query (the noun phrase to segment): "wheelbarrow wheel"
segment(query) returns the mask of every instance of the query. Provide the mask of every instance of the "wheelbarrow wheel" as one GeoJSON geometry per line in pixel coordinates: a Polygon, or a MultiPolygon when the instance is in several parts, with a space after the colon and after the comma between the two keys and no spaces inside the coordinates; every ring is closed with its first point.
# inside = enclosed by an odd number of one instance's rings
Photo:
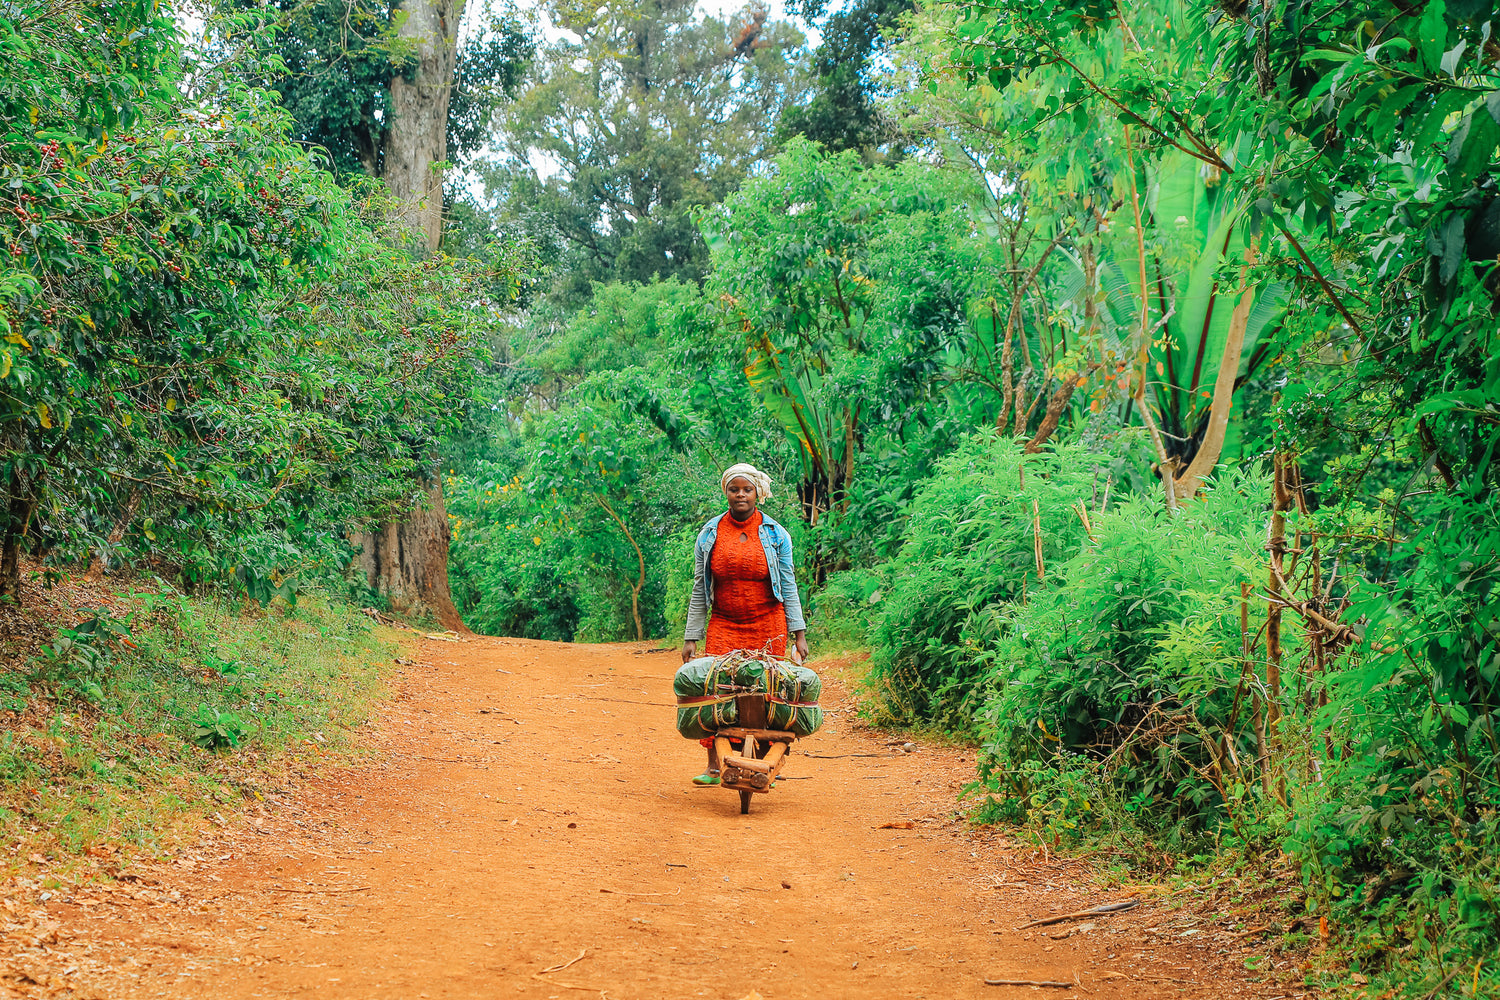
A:
{"type": "MultiPolygon", "coordinates": [[[[744,741],[743,756],[749,759],[761,759],[764,755],[760,745],[760,741],[753,737],[747,736],[744,741]]],[[[754,793],[749,790],[739,790],[740,802],[740,813],[748,816],[750,809],[750,803],[754,793]]]]}

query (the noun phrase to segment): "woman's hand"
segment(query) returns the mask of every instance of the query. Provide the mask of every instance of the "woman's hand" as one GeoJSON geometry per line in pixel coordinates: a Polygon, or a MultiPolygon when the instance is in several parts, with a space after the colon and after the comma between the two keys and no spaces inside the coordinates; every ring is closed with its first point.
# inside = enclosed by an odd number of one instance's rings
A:
{"type": "Polygon", "coordinates": [[[683,645],[681,654],[682,662],[686,663],[697,657],[697,640],[685,640],[683,645]]]}
{"type": "Polygon", "coordinates": [[[799,662],[804,662],[808,659],[809,652],[805,629],[795,633],[795,649],[797,653],[799,662]]]}

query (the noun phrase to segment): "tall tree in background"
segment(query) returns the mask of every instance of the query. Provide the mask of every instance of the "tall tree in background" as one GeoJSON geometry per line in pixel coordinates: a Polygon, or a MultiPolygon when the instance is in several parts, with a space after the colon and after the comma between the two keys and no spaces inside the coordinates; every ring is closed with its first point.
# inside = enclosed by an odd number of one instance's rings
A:
{"type": "MultiPolygon", "coordinates": [[[[297,118],[300,139],[327,148],[336,168],[346,173],[357,170],[385,181],[399,218],[409,226],[423,252],[437,252],[443,234],[443,165],[454,154],[470,153],[485,139],[493,106],[516,86],[530,52],[530,42],[516,16],[489,12],[489,24],[461,51],[457,37],[465,0],[407,0],[396,11],[361,0],[325,0],[311,4],[284,0],[288,24],[280,40],[288,75],[272,82],[297,118]]],[[[419,506],[353,536],[361,551],[358,563],[370,586],[400,611],[429,611],[450,629],[464,627],[450,597],[447,570],[450,531],[436,456],[419,455],[416,463],[428,470],[419,506]]]]}
{"type": "MultiPolygon", "coordinates": [[[[447,158],[447,127],[456,60],[458,24],[464,0],[405,0],[396,36],[410,45],[415,58],[409,71],[390,78],[390,115],[382,173],[401,218],[422,238],[429,253],[438,249],[442,234],[442,164],[447,158]]],[[[451,534],[438,469],[434,473],[426,488],[426,501],[398,519],[394,518],[356,536],[361,547],[360,564],[372,589],[387,597],[395,609],[429,609],[447,628],[465,629],[450,596],[447,565],[451,534]]]]}
{"type": "Polygon", "coordinates": [[[337,173],[384,177],[398,90],[405,100],[415,98],[420,79],[440,68],[424,62],[440,56],[451,61],[444,121],[448,157],[459,162],[474,154],[489,137],[493,110],[518,88],[535,48],[527,27],[514,11],[504,8],[468,12],[470,24],[466,39],[446,55],[422,46],[421,35],[441,34],[451,40],[464,4],[446,0],[414,12],[401,7],[394,18],[390,4],[359,0],[278,0],[284,27],[276,37],[276,48],[286,72],[263,82],[281,94],[283,105],[295,116],[297,138],[326,150],[337,173]],[[420,28],[424,19],[443,22],[436,31],[420,28]]]}
{"type": "Polygon", "coordinates": [[[555,232],[566,267],[560,267],[562,298],[577,301],[596,280],[646,281],[656,276],[701,279],[708,265],[707,251],[692,216],[696,209],[722,201],[769,152],[781,111],[804,96],[806,76],[802,35],[786,22],[768,21],[766,8],[757,5],[726,21],[698,17],[693,0],[638,0],[595,9],[555,3],[548,8],[553,22],[570,34],[540,50],[532,84],[502,112],[504,154],[482,168],[501,223],[526,218],[555,232]]]}
{"type": "Polygon", "coordinates": [[[884,147],[900,144],[904,132],[876,103],[883,92],[874,72],[902,18],[916,7],[914,0],[856,0],[828,15],[828,0],[801,0],[797,11],[809,24],[821,20],[822,42],[813,54],[812,64],[815,80],[813,99],[788,107],[780,123],[783,136],[802,135],[832,152],[854,149],[871,159],[884,147]]]}
{"type": "Polygon", "coordinates": [[[463,12],[464,0],[406,0],[397,19],[396,39],[410,47],[411,61],[389,80],[390,118],[382,176],[398,205],[397,214],[423,236],[428,250],[437,250],[442,236],[442,163],[446,163],[448,122],[457,53],[458,22],[463,12]]]}

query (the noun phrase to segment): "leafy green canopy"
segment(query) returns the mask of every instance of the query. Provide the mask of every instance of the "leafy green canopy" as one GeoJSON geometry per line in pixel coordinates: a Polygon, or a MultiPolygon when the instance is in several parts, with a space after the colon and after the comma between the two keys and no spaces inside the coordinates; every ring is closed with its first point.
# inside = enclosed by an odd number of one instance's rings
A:
{"type": "Polygon", "coordinates": [[[1494,523],[1500,368],[1496,366],[1496,184],[1500,177],[1500,108],[1491,4],[1231,5],[1151,0],[1145,3],[939,4],[925,8],[906,54],[924,67],[933,148],[983,164],[1007,203],[1007,218],[1030,220],[1057,249],[1022,260],[1022,273],[1079,275],[1029,292],[1040,311],[1081,317],[1106,384],[1089,383],[1090,437],[1107,419],[1144,423],[1168,478],[1200,443],[1217,441],[1217,456],[1276,454],[1278,506],[1256,574],[1228,564],[1253,556],[1258,501],[1239,511],[1243,525],[1197,521],[1203,504],[1228,503],[1223,484],[1196,501],[1197,475],[1174,516],[1130,503],[1097,531],[1099,559],[1080,554],[1066,592],[992,606],[992,627],[968,632],[976,647],[947,671],[967,693],[994,684],[991,788],[1058,838],[1110,826],[1193,843],[1197,830],[1254,848],[1285,848],[1303,868],[1309,913],[1332,909],[1368,967],[1414,960],[1473,967],[1496,946],[1495,810],[1500,807],[1498,559],[1494,523]],[[1260,587],[1235,601],[1233,580],[1260,587]]]}
{"type": "Polygon", "coordinates": [[[1096,508],[1105,501],[1112,483],[1108,459],[1076,448],[1027,457],[1019,442],[981,431],[944,459],[913,501],[899,554],[882,568],[885,584],[870,638],[875,650],[872,675],[891,707],[907,719],[932,718],[959,732],[969,728],[982,702],[988,658],[979,652],[973,634],[976,626],[1005,604],[1032,599],[1056,584],[1059,565],[1077,553],[1087,531],[1074,505],[1083,501],[1096,508]]]}
{"type": "Polygon", "coordinates": [[[255,597],[289,591],[310,575],[338,573],[348,558],[345,529],[414,493],[414,472],[428,463],[440,436],[463,418],[478,335],[515,288],[513,261],[420,260],[405,251],[403,235],[387,228],[381,203],[352,198],[291,139],[289,120],[267,93],[238,84],[235,66],[202,67],[203,101],[189,93],[172,11],[120,2],[63,14],[41,3],[0,24],[0,48],[9,67],[0,82],[3,271],[0,280],[0,489],[4,490],[5,592],[14,597],[21,540],[52,559],[143,560],[188,582],[234,578],[255,597]]]}
{"type": "Polygon", "coordinates": [[[902,21],[917,5],[910,0],[854,0],[829,13],[827,0],[802,0],[798,11],[805,20],[817,24],[823,40],[813,54],[814,91],[809,101],[786,107],[779,126],[785,137],[800,135],[831,151],[857,150],[869,158],[908,138],[901,133],[900,122],[879,106],[878,100],[892,90],[880,64],[889,57],[890,40],[902,21]]]}
{"type": "Polygon", "coordinates": [[[653,277],[701,280],[707,269],[707,252],[693,219],[696,209],[719,202],[753,171],[769,151],[780,111],[801,98],[806,86],[801,36],[787,23],[766,20],[764,9],[726,20],[699,16],[692,0],[643,0],[582,9],[562,2],[548,6],[554,22],[568,33],[539,50],[531,82],[499,117],[504,155],[481,167],[501,230],[517,225],[542,244],[557,241],[556,294],[572,308],[585,298],[593,282],[649,282],[653,277]]]}
{"type": "MultiPolygon", "coordinates": [[[[1111,226],[1127,225],[1139,177],[1169,154],[1185,157],[1244,214],[1243,230],[1261,249],[1247,276],[1250,285],[1283,283],[1302,303],[1286,344],[1338,351],[1355,373],[1326,401],[1332,407],[1396,418],[1408,436],[1427,418],[1418,453],[1438,460],[1470,489],[1494,487],[1493,446],[1500,436],[1471,406],[1498,394],[1493,356],[1495,298],[1488,275],[1497,250],[1491,212],[1500,138],[1500,79],[1488,49],[1492,14],[1488,4],[1351,7],[1335,2],[1236,9],[1165,0],[1137,11],[1092,3],[945,5],[938,16],[949,48],[944,73],[980,99],[968,123],[997,135],[1007,154],[1036,153],[1021,166],[1052,204],[1115,205],[1111,226]],[[1389,387],[1391,407],[1374,409],[1355,400],[1375,382],[1389,387]],[[1101,152],[1117,164],[1101,179],[1091,166],[1101,152]],[[1134,147],[1136,166],[1120,171],[1118,161],[1134,147]]],[[[1165,320],[1171,307],[1165,302],[1148,306],[1147,328],[1165,320]]],[[[1296,434],[1317,440],[1317,421],[1298,420],[1296,434]]],[[[1287,387],[1300,396],[1311,387],[1299,381],[1287,387]]]]}
{"type": "MultiPolygon", "coordinates": [[[[259,86],[276,91],[295,122],[291,133],[297,140],[326,151],[337,174],[383,175],[385,144],[390,125],[389,89],[392,78],[409,70],[414,56],[396,35],[397,7],[365,0],[280,0],[271,6],[277,13],[270,51],[276,58],[257,79],[259,86]]],[[[516,92],[535,49],[534,39],[518,15],[510,10],[486,10],[488,21],[468,33],[457,55],[454,84],[450,97],[446,146],[449,158],[459,162],[478,152],[491,137],[491,118],[497,104],[516,92]]],[[[242,9],[261,9],[260,5],[243,2],[242,9]]]]}
{"type": "MultiPolygon", "coordinates": [[[[696,286],[669,281],[640,286],[603,285],[544,351],[528,359],[527,392],[546,392],[547,407],[519,408],[496,425],[489,449],[449,485],[449,510],[456,520],[452,560],[456,599],[471,625],[544,638],[626,639],[636,636],[635,615],[648,635],[665,635],[680,625],[691,580],[691,545],[697,527],[722,504],[717,470],[740,457],[777,469],[770,429],[735,368],[733,353],[715,338],[713,312],[696,286]]],[[[795,500],[782,491],[768,509],[796,532],[795,500]]]]}

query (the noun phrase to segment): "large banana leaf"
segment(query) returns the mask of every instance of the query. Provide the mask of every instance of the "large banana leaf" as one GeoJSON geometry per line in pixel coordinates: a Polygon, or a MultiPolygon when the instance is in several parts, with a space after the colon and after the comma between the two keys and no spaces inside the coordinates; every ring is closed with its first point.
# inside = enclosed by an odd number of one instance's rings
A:
{"type": "MultiPolygon", "coordinates": [[[[1147,257],[1145,269],[1153,338],[1149,351],[1148,377],[1153,381],[1165,428],[1177,439],[1190,439],[1207,406],[1229,335],[1233,310],[1240,287],[1223,288],[1218,281],[1221,266],[1243,260],[1247,248],[1237,225],[1247,206],[1236,203],[1226,189],[1209,186],[1202,177],[1202,163],[1186,154],[1169,149],[1147,174],[1143,211],[1147,257]],[[1164,329],[1157,329],[1161,316],[1168,316],[1164,329]]],[[[1124,339],[1138,344],[1142,298],[1140,248],[1132,226],[1115,227],[1098,270],[1108,315],[1124,339]]],[[[1247,289],[1252,305],[1241,357],[1240,376],[1248,374],[1260,338],[1284,314],[1287,298],[1284,286],[1251,284],[1247,289]]]]}
{"type": "Polygon", "coordinates": [[[751,387],[791,440],[799,446],[805,477],[814,475],[827,479],[831,473],[832,464],[829,444],[831,437],[831,414],[819,410],[810,400],[816,399],[819,379],[817,373],[805,367],[797,374],[788,370],[779,352],[763,333],[755,339],[747,349],[745,374],[751,387]]]}

